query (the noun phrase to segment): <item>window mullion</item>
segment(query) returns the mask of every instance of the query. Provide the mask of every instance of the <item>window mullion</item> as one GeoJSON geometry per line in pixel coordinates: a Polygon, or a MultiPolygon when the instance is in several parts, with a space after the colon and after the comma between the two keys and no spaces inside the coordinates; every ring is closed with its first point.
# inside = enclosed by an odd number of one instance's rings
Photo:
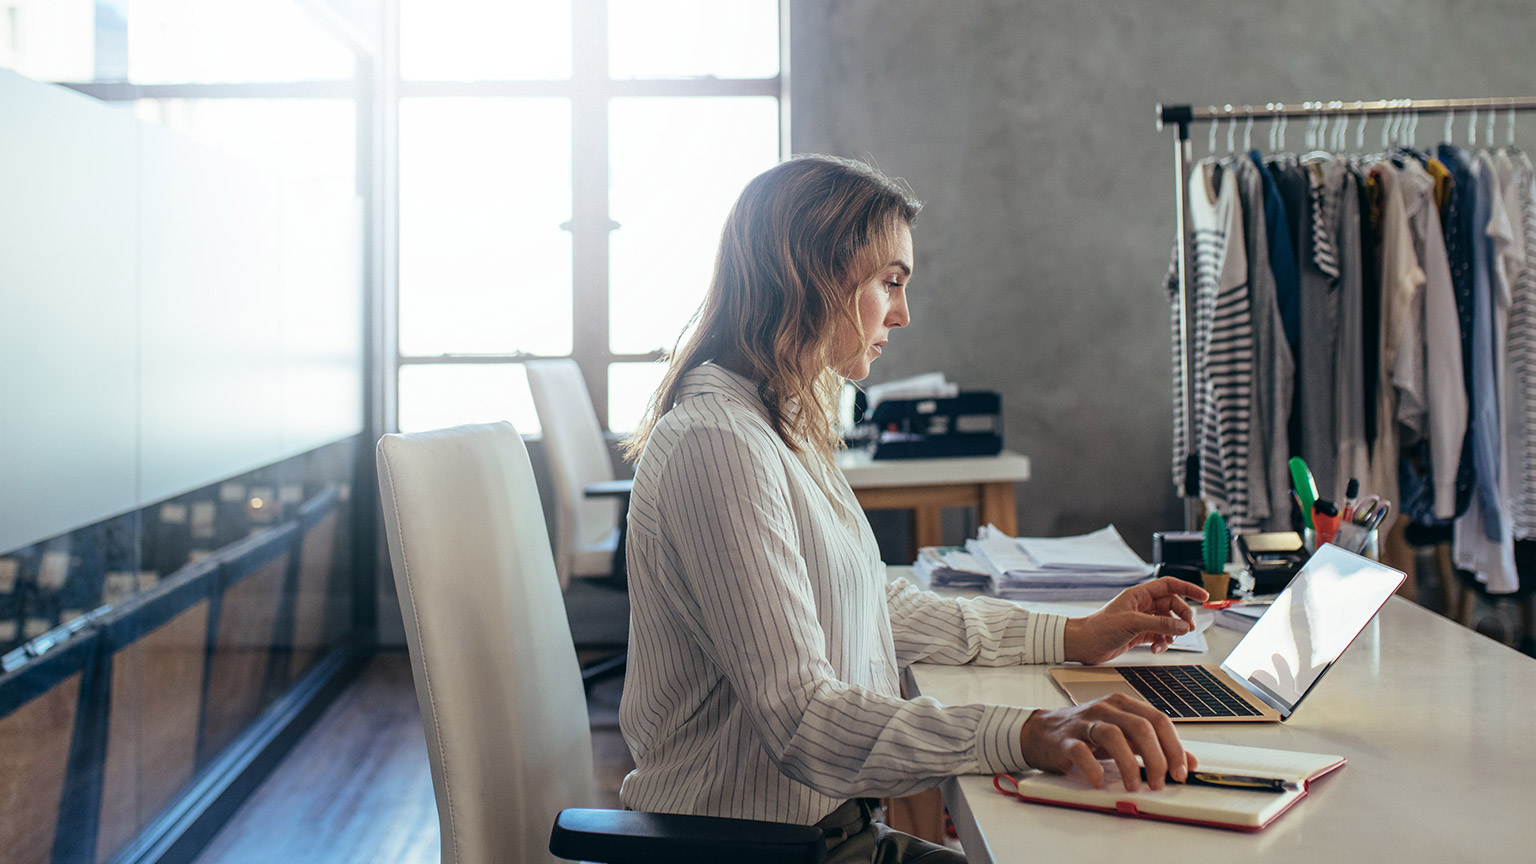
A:
{"type": "Polygon", "coordinates": [[[609,284],[609,231],[612,227],[608,209],[608,102],[609,98],[607,0],[575,0],[573,7],[572,169],[573,353],[585,376],[601,426],[608,427],[609,284]]]}

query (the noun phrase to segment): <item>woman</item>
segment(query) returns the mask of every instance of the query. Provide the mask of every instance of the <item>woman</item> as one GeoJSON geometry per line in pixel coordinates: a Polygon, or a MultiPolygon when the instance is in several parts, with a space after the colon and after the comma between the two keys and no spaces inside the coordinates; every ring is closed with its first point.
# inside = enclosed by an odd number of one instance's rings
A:
{"type": "Polygon", "coordinates": [[[842,379],[864,379],[894,330],[910,321],[905,294],[914,266],[910,227],[920,206],[903,188],[861,163],[814,155],[787,161],[749,182],[725,223],[710,291],[628,449],[637,460],[627,547],[632,612],[629,659],[620,723],[638,767],[622,782],[621,798],[633,809],[820,824],[842,842],[828,853],[831,861],[963,860],[953,852],[870,823],[862,798],[911,795],[956,774],[1075,767],[1097,786],[1104,782],[1098,758],[1115,758],[1128,789],[1139,787],[1135,756],[1144,758],[1153,788],[1192,767],[1168,719],[1145,704],[1122,698],[1051,711],[989,705],[948,706],[899,698],[897,665],[916,661],[995,664],[1104,661],[1139,643],[1160,650],[1194,625],[1185,597],[1205,599],[1200,588],[1171,579],[1136,586],[1085,619],[1031,613],[997,599],[946,600],[901,581],[889,585],[868,523],[831,457],[839,445],[835,411],[842,379]]]}

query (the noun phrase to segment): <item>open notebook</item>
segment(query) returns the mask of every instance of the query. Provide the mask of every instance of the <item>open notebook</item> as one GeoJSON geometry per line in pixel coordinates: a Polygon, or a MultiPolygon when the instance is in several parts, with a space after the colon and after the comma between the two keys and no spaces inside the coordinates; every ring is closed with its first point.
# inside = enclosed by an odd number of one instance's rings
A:
{"type": "Polygon", "coordinates": [[[1114,761],[1105,761],[1106,785],[1102,790],[1092,788],[1078,771],[1063,775],[1036,771],[1013,775],[999,774],[994,777],[995,788],[1028,802],[1080,808],[1128,816],[1247,831],[1259,831],[1307,795],[1309,782],[1345,764],[1345,759],[1339,756],[1188,741],[1183,745],[1198,758],[1199,770],[1282,779],[1296,787],[1277,792],[1170,783],[1163,790],[1151,791],[1145,784],[1135,793],[1126,792],[1114,761]]]}

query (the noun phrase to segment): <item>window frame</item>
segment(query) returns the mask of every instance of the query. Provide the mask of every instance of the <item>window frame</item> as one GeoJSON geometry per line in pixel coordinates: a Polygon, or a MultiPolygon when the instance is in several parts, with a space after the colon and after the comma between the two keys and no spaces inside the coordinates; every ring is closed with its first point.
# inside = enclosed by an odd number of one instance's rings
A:
{"type": "MultiPolygon", "coordinates": [[[[390,428],[398,428],[398,391],[401,368],[416,365],[497,365],[569,357],[581,367],[601,428],[609,430],[608,370],[612,364],[660,361],[666,352],[616,353],[610,349],[609,233],[619,227],[609,214],[609,107],[612,100],[633,97],[675,98],[769,96],[779,103],[779,158],[789,151],[789,3],[778,1],[780,73],[770,78],[685,78],[613,79],[609,73],[608,0],[572,0],[572,67],[569,79],[453,81],[405,80],[399,76],[398,27],[389,52],[395,56],[390,134],[397,154],[399,100],[410,98],[552,98],[568,100],[571,118],[572,213],[562,226],[572,238],[572,352],[568,355],[544,355],[526,352],[467,354],[410,355],[401,353],[398,336],[399,285],[397,269],[388,284],[386,316],[395,324],[386,338],[392,361],[385,400],[390,428]]],[[[389,0],[391,18],[398,22],[400,0],[389,0]]],[[[399,250],[398,225],[390,246],[399,250]]]]}

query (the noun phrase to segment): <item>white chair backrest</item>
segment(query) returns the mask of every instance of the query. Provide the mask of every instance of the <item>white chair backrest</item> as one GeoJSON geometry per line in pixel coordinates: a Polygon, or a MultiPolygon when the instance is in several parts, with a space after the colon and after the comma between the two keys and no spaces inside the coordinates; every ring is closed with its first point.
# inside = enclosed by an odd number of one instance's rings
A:
{"type": "Polygon", "coordinates": [[[611,534],[617,525],[620,505],[612,498],[587,498],[583,492],[587,484],[615,479],[610,453],[578,364],[571,359],[532,361],[525,366],[532,397],[543,429],[542,436],[552,476],[556,500],[555,562],[562,586],[568,585],[576,550],[599,543],[611,534]]]}
{"type": "Polygon", "coordinates": [[[554,818],[563,807],[592,807],[595,796],[590,733],[578,666],[527,451],[517,430],[505,422],[383,437],[376,452],[387,537],[429,753],[441,828],[443,864],[553,861],[546,848],[554,818]]]}

